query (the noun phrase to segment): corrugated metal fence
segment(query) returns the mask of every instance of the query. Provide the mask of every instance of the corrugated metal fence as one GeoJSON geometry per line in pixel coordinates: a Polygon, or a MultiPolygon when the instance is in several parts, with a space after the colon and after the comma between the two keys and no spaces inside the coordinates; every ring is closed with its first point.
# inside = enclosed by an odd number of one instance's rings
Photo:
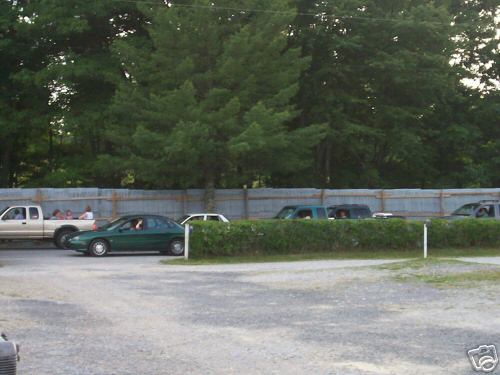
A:
{"type": "MultiPolygon", "coordinates": [[[[389,189],[385,190],[367,189],[344,189],[340,190],[322,189],[220,189],[216,191],[216,212],[225,214],[229,219],[254,218],[268,218],[274,216],[283,206],[291,204],[316,204],[329,205],[347,203],[367,204],[373,212],[384,211],[411,217],[419,217],[442,216],[451,212],[463,204],[485,199],[500,199],[500,189],[389,189]]],[[[63,189],[41,188],[39,189],[0,189],[0,207],[15,205],[40,204],[44,210],[45,216],[49,216],[52,211],[57,208],[63,210],[70,209],[76,214],[82,213],[86,205],[90,205],[98,218],[106,219],[132,213],[154,213],[176,218],[186,213],[201,212],[205,211],[203,201],[203,189],[177,190],[140,190],[85,188],[73,188],[63,189]]]]}

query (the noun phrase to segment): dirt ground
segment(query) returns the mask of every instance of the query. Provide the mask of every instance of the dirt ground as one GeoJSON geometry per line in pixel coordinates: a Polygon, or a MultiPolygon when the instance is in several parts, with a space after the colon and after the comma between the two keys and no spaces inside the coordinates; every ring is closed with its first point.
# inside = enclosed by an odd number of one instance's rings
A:
{"type": "Polygon", "coordinates": [[[47,250],[0,250],[0,328],[21,345],[20,375],[204,374],[474,374],[465,352],[482,344],[496,344],[500,350],[500,285],[496,280],[432,281],[437,277],[463,274],[497,272],[500,266],[491,264],[448,262],[421,268],[404,267],[377,260],[323,261],[259,264],[195,266],[171,266],[158,263],[165,258],[157,255],[117,255],[101,259],[82,256],[69,251],[47,250]]]}

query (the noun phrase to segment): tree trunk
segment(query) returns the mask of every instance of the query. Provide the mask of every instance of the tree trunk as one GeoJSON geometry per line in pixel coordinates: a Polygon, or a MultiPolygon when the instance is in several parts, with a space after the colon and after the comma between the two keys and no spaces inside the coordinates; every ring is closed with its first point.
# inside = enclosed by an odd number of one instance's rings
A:
{"type": "Polygon", "coordinates": [[[215,178],[214,171],[212,170],[206,170],[205,175],[205,184],[204,201],[205,209],[208,213],[209,212],[215,211],[215,178]]]}
{"type": "Polygon", "coordinates": [[[331,156],[332,146],[331,142],[328,138],[326,142],[325,157],[325,167],[324,165],[325,170],[324,171],[325,179],[324,183],[326,187],[330,187],[331,177],[331,156]]]}
{"type": "Polygon", "coordinates": [[[5,187],[10,187],[11,165],[11,146],[10,142],[3,145],[2,150],[0,156],[0,187],[7,188],[5,187]]]}

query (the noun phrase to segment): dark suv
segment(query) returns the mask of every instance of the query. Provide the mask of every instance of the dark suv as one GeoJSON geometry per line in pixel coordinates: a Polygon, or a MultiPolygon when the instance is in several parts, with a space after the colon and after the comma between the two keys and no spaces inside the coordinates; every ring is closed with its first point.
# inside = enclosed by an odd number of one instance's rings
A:
{"type": "Polygon", "coordinates": [[[328,217],[331,219],[361,219],[372,218],[372,213],[370,209],[367,205],[359,204],[342,204],[340,205],[328,206],[328,217]]]}
{"type": "Polygon", "coordinates": [[[327,219],[327,208],[323,206],[307,205],[290,205],[282,208],[275,218],[280,219],[327,219]]]}

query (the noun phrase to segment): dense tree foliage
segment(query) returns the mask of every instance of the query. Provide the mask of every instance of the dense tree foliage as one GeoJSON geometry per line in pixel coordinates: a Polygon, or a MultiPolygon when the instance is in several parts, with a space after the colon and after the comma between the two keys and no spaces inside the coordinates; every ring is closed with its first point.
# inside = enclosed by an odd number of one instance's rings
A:
{"type": "Polygon", "coordinates": [[[5,0],[0,3],[0,186],[92,186],[162,188],[205,187],[208,205],[213,202],[213,187],[269,186],[360,187],[486,187],[500,184],[500,129],[498,2],[491,0],[283,0],[268,2],[260,0],[123,1],[47,0],[5,0]]]}

